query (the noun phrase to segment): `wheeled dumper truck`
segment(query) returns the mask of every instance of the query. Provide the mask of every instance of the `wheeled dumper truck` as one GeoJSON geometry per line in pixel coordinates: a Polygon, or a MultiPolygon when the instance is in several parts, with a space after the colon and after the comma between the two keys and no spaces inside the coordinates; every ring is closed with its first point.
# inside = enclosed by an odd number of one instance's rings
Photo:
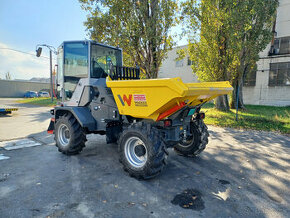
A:
{"type": "Polygon", "coordinates": [[[51,111],[52,117],[48,132],[55,135],[56,145],[59,151],[67,155],[74,155],[80,153],[85,146],[86,134],[92,133],[106,135],[107,143],[118,143],[120,156],[120,161],[129,175],[141,179],[149,179],[159,174],[165,166],[168,153],[167,149],[173,147],[178,154],[188,156],[195,156],[204,150],[208,142],[208,133],[207,128],[203,121],[205,114],[200,111],[202,105],[218,96],[230,93],[233,89],[228,82],[194,83],[183,83],[180,78],[157,79],[140,79],[140,69],[122,66],[122,49],[105,45],[92,41],[70,41],[62,44],[58,49],[57,93],[62,102],[51,111]]]}

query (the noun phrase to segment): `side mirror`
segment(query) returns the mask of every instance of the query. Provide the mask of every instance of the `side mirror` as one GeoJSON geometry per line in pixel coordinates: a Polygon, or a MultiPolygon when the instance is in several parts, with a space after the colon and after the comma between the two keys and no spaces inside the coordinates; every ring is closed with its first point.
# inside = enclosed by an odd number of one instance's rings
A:
{"type": "Polygon", "coordinates": [[[42,51],[42,47],[39,47],[36,51],[36,56],[39,57],[40,57],[42,51]]]}

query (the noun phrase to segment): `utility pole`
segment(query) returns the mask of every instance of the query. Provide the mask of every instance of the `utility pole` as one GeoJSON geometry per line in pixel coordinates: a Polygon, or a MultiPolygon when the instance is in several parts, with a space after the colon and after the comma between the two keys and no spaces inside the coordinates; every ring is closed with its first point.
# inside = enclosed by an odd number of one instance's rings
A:
{"type": "Polygon", "coordinates": [[[53,103],[53,79],[52,70],[53,72],[52,67],[52,51],[55,55],[57,54],[56,49],[52,46],[44,44],[40,44],[42,45],[37,45],[36,48],[36,56],[39,57],[41,56],[42,48],[43,47],[47,47],[49,49],[50,55],[50,88],[51,100],[53,103]]]}
{"type": "Polygon", "coordinates": [[[236,100],[237,98],[236,107],[236,121],[238,121],[238,115],[239,101],[239,84],[237,87],[236,100]]]}
{"type": "Polygon", "coordinates": [[[52,69],[52,52],[50,49],[50,86],[51,100],[53,103],[53,84],[52,69]]]}

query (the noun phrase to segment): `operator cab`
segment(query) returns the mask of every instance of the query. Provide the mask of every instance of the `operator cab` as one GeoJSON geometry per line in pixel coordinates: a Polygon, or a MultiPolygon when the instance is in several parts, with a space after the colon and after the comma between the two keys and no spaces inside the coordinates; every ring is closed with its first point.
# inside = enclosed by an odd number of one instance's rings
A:
{"type": "Polygon", "coordinates": [[[87,41],[69,41],[63,42],[61,46],[58,49],[57,63],[58,67],[57,78],[56,85],[57,83],[57,89],[58,97],[61,97],[64,102],[70,100],[75,90],[78,83],[81,78],[93,78],[97,79],[101,78],[105,78],[110,75],[110,71],[113,65],[117,69],[118,67],[122,67],[122,50],[119,48],[105,45],[92,41],[85,40],[87,41]]]}

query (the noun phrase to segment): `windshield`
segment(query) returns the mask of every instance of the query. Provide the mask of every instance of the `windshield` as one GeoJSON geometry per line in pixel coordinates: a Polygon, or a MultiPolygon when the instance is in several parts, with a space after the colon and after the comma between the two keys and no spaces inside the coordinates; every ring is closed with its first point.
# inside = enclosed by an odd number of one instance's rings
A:
{"type": "Polygon", "coordinates": [[[106,78],[110,71],[110,69],[111,65],[116,66],[120,66],[122,65],[122,61],[121,50],[102,46],[94,44],[92,44],[91,55],[91,77],[94,78],[106,78]]]}
{"type": "Polygon", "coordinates": [[[87,78],[88,76],[88,44],[85,42],[68,42],[64,43],[64,85],[65,97],[67,100],[71,98],[73,93],[80,78],[87,78]]]}

